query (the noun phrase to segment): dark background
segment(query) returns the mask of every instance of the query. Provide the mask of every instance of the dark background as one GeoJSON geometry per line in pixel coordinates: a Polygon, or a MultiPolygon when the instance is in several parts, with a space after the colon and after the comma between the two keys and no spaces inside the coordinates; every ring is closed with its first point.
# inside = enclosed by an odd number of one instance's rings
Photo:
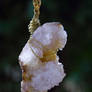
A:
{"type": "MultiPolygon", "coordinates": [[[[55,87],[51,90],[48,92],[92,92],[92,43],[92,0],[42,0],[41,13],[40,18],[41,24],[45,23],[46,22],[52,22],[57,21],[62,22],[60,23],[64,25],[64,27],[68,34],[68,40],[66,46],[61,53],[59,50],[58,54],[60,57],[60,61],[61,63],[61,60],[64,65],[65,71],[67,75],[66,76],[64,80],[60,85],[59,87],[55,87]]],[[[0,0],[0,92],[20,92],[20,91],[21,72],[18,61],[18,56],[20,53],[23,47],[29,38],[28,25],[33,15],[33,10],[32,1],[30,0],[0,0]]]]}

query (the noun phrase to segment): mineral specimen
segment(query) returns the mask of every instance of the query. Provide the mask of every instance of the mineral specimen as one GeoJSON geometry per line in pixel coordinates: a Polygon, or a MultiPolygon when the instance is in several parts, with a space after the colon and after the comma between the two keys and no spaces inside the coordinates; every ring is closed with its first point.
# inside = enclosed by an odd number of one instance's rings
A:
{"type": "Polygon", "coordinates": [[[32,36],[28,41],[24,47],[20,55],[19,56],[19,61],[22,71],[22,77],[21,88],[21,92],[46,92],[55,86],[59,85],[60,81],[61,83],[62,81],[65,76],[65,75],[62,63],[59,63],[59,56],[58,58],[57,53],[58,49],[62,50],[64,47],[66,43],[67,39],[67,34],[63,27],[60,23],[56,22],[52,22],[50,23],[46,23],[36,29],[32,36]]]}

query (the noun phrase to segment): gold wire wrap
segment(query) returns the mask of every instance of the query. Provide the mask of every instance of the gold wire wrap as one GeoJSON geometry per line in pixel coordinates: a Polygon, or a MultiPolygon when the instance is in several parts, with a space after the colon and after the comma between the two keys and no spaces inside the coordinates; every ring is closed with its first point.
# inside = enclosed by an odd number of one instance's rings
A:
{"type": "Polygon", "coordinates": [[[31,21],[30,20],[30,24],[28,26],[29,31],[32,36],[33,33],[37,28],[40,24],[39,18],[40,12],[41,0],[33,0],[34,11],[34,15],[31,21]]]}

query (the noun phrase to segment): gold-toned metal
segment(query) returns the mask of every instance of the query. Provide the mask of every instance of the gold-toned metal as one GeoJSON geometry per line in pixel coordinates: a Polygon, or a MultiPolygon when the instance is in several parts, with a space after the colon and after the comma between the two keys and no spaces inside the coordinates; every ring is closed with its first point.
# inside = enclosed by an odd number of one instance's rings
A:
{"type": "Polygon", "coordinates": [[[29,26],[28,26],[30,34],[32,35],[33,33],[37,28],[40,24],[39,18],[40,12],[41,0],[33,0],[34,10],[34,15],[31,21],[30,22],[29,26]]]}

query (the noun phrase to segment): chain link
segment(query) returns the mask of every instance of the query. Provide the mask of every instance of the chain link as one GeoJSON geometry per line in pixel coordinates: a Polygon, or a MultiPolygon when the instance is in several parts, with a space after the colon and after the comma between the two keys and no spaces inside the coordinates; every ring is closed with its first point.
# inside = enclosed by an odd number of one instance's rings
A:
{"type": "Polygon", "coordinates": [[[29,31],[32,36],[33,33],[37,28],[40,24],[39,18],[40,12],[41,0],[33,0],[34,10],[34,15],[31,21],[30,20],[30,24],[28,26],[29,31]]]}

